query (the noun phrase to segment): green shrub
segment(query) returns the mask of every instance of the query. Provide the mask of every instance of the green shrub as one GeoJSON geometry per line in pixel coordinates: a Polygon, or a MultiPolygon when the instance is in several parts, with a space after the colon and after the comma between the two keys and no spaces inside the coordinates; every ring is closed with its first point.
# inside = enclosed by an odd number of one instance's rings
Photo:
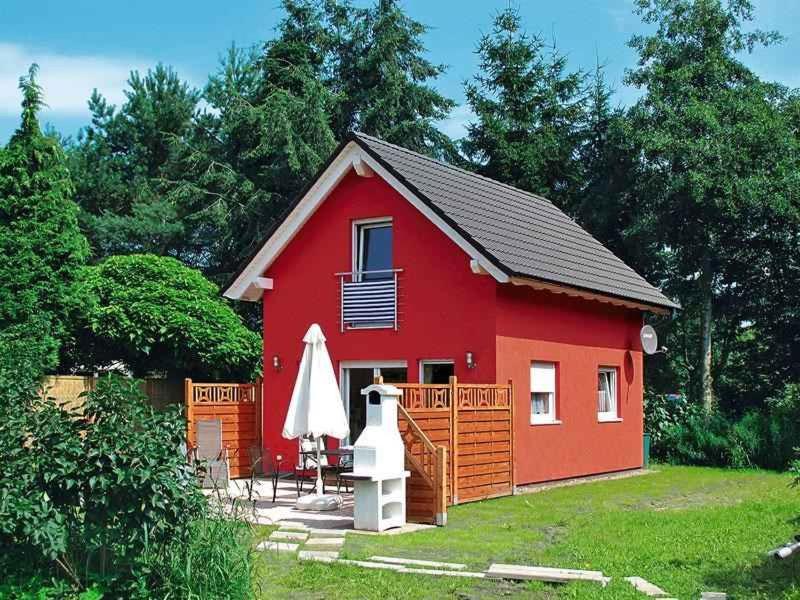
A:
{"type": "Polygon", "coordinates": [[[47,573],[59,573],[79,589],[99,581],[115,595],[131,596],[145,575],[137,570],[146,550],[189,541],[190,524],[201,515],[205,504],[181,451],[185,424],[178,410],[154,411],[140,391],[136,381],[113,376],[103,378],[86,399],[83,416],[67,412],[48,399],[41,398],[32,384],[15,384],[13,375],[0,367],[0,445],[4,450],[4,473],[0,481],[0,545],[11,550],[13,560],[0,565],[0,570],[17,573],[21,565],[47,573]]]}
{"type": "Polygon", "coordinates": [[[111,256],[98,264],[83,269],[79,288],[86,299],[71,342],[67,346],[76,356],[64,356],[65,364],[107,364],[112,360],[122,361],[139,377],[155,371],[199,378],[251,380],[261,368],[261,336],[246,327],[241,318],[220,295],[219,288],[195,269],[189,268],[174,258],[152,255],[111,256]]]}
{"type": "Polygon", "coordinates": [[[654,458],[666,459],[666,454],[665,438],[668,434],[668,430],[676,425],[683,423],[688,410],[686,399],[682,396],[653,393],[646,389],[644,399],[644,430],[651,434],[651,452],[654,458]]]}
{"type": "Polygon", "coordinates": [[[750,411],[735,420],[719,412],[707,415],[697,406],[671,400],[663,396],[647,395],[645,402],[645,429],[651,433],[653,443],[653,457],[673,463],[730,467],[756,467],[784,470],[788,468],[794,456],[794,450],[800,437],[800,384],[787,384],[779,395],[767,400],[763,409],[750,411]]]}
{"type": "Polygon", "coordinates": [[[794,475],[793,485],[800,488],[800,448],[797,448],[796,451],[797,458],[791,463],[790,468],[790,472],[794,475]]]}
{"type": "Polygon", "coordinates": [[[693,407],[688,408],[682,422],[673,424],[665,428],[664,435],[662,440],[664,457],[667,461],[680,464],[722,466],[729,466],[732,453],[729,435],[729,425],[725,417],[717,413],[710,415],[705,415],[699,407],[693,407]]]}

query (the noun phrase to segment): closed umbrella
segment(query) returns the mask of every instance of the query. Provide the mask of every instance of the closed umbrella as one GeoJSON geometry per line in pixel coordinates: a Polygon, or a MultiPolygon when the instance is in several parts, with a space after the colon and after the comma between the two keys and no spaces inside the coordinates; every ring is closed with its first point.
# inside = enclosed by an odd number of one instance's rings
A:
{"type": "Polygon", "coordinates": [[[316,489],[318,495],[322,495],[322,482],[320,446],[321,436],[325,435],[338,439],[344,439],[350,432],[334,371],[325,343],[326,339],[319,325],[312,324],[303,338],[305,346],[283,429],[282,436],[288,440],[311,434],[317,441],[317,476],[316,489]]]}

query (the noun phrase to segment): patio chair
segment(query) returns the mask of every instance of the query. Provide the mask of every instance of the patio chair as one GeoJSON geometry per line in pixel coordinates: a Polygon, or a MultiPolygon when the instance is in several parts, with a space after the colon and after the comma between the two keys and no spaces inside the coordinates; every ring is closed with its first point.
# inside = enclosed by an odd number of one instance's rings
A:
{"type": "Polygon", "coordinates": [[[279,481],[293,476],[292,471],[281,471],[281,466],[282,456],[277,454],[274,458],[272,452],[268,449],[264,449],[259,446],[252,446],[248,449],[251,466],[251,482],[250,489],[252,493],[254,479],[256,475],[263,475],[270,478],[272,484],[273,492],[272,503],[276,502],[277,489],[279,481]]]}
{"type": "Polygon", "coordinates": [[[336,466],[337,468],[337,494],[340,493],[342,485],[345,487],[345,491],[349,493],[349,482],[341,477],[342,473],[348,472],[353,470],[353,455],[341,455],[336,466]]]}
{"type": "Polygon", "coordinates": [[[220,487],[227,490],[230,476],[228,451],[222,442],[222,424],[221,419],[200,420],[196,424],[196,436],[197,444],[193,451],[193,458],[195,463],[199,468],[201,479],[201,487],[206,488],[220,487]]]}
{"type": "MultiPolygon", "coordinates": [[[[300,448],[299,463],[295,468],[295,473],[297,492],[298,497],[303,493],[305,481],[310,481],[313,490],[316,479],[317,472],[316,441],[312,436],[305,436],[300,439],[300,448]]],[[[322,454],[320,458],[320,465],[322,473],[323,489],[323,493],[325,493],[325,479],[328,474],[332,474],[338,478],[336,465],[330,465],[326,455],[322,454]]],[[[326,448],[326,441],[324,437],[322,439],[322,451],[324,452],[326,448]]]]}

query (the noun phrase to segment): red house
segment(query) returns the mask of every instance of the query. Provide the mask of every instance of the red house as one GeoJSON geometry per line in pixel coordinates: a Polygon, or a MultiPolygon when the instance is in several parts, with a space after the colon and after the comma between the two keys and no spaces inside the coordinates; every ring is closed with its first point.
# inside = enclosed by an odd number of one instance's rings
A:
{"type": "Polygon", "coordinates": [[[548,200],[367,136],[356,133],[345,140],[224,292],[229,298],[263,302],[264,368],[263,444],[275,452],[296,452],[296,444],[280,436],[302,349],[301,339],[311,322],[321,324],[337,371],[354,441],[364,424],[364,407],[359,391],[380,374],[388,382],[446,383],[452,374],[462,383],[513,383],[513,482],[521,484],[638,468],[642,465],[643,401],[643,359],[639,333],[645,312],[665,313],[679,307],[622,262],[548,200]]]}

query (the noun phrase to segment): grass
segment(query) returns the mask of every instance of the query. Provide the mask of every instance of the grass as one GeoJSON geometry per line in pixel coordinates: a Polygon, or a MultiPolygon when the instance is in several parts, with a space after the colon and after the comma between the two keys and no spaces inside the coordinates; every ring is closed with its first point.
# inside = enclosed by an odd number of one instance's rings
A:
{"type": "Polygon", "coordinates": [[[428,577],[321,564],[299,563],[290,558],[263,557],[257,566],[258,593],[261,598],[342,599],[520,598],[553,599],[569,598],[646,599],[621,578],[638,574],[680,599],[698,599],[701,591],[727,591],[730,598],[800,600],[800,557],[781,563],[765,556],[767,551],[787,541],[800,530],[800,492],[789,489],[790,476],[760,471],[738,471],[685,467],[657,466],[654,474],[582,485],[450,507],[447,527],[396,536],[348,535],[342,556],[362,560],[374,554],[466,563],[474,570],[484,570],[492,562],[540,565],[601,570],[614,579],[606,589],[591,583],[556,585],[428,577]]]}

